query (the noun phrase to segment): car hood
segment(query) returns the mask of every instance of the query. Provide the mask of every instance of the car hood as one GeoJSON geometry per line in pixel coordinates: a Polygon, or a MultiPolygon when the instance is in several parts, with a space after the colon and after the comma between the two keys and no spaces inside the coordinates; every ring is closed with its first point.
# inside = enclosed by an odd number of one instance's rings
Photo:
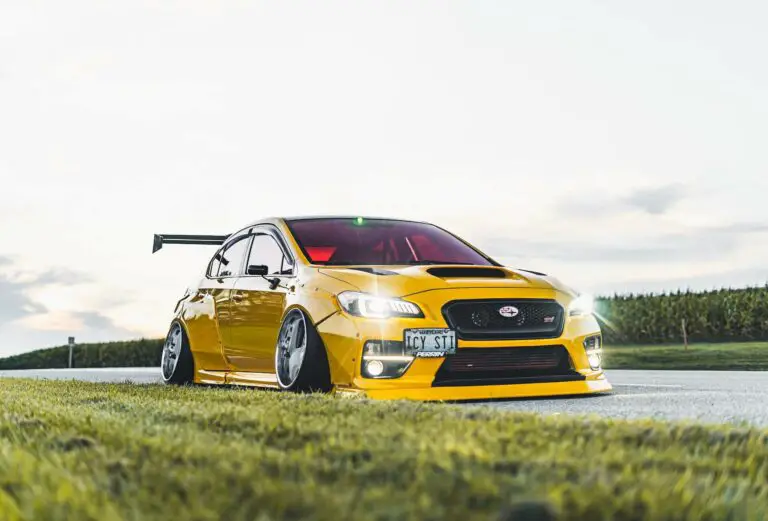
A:
{"type": "Polygon", "coordinates": [[[443,289],[477,288],[528,289],[552,289],[569,293],[574,293],[554,278],[544,275],[506,267],[484,266],[431,265],[427,266],[370,266],[348,267],[326,267],[318,269],[320,273],[347,283],[359,291],[375,294],[397,297],[404,297],[422,292],[443,289]]]}

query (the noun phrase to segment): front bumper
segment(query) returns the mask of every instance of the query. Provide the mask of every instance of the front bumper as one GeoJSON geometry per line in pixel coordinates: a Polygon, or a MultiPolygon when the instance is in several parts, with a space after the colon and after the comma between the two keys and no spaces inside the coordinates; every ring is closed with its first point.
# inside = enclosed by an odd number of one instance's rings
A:
{"type": "MultiPolygon", "coordinates": [[[[404,328],[446,328],[447,324],[439,311],[442,299],[431,302],[427,299],[408,298],[424,310],[425,318],[366,319],[355,317],[339,312],[318,325],[318,331],[327,349],[333,383],[338,390],[360,393],[375,399],[456,400],[465,400],[586,394],[609,392],[611,388],[602,370],[591,370],[583,343],[585,338],[601,332],[593,316],[569,317],[559,338],[520,340],[458,340],[458,349],[465,350],[476,348],[531,348],[556,345],[564,347],[567,351],[573,373],[579,378],[561,382],[556,379],[535,383],[518,383],[498,385],[496,381],[475,385],[434,385],[436,376],[446,358],[416,358],[401,377],[389,379],[378,379],[363,377],[361,367],[363,345],[369,340],[383,340],[402,341],[404,328]]],[[[488,296],[493,290],[474,290],[466,297],[488,296]]],[[[553,298],[553,292],[530,296],[536,298],[553,298]]]]}
{"type": "Polygon", "coordinates": [[[441,387],[385,389],[371,389],[358,391],[373,399],[389,400],[398,399],[406,399],[430,401],[447,401],[521,398],[592,394],[610,392],[612,387],[603,374],[592,380],[504,385],[474,386],[441,387]]]}

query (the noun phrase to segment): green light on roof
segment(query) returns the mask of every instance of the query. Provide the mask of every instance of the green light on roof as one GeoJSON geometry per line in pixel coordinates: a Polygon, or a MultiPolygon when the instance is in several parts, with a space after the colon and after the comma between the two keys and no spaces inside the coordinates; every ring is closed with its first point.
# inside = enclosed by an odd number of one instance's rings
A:
{"type": "Polygon", "coordinates": [[[360,226],[364,224],[364,218],[362,217],[357,217],[355,220],[355,224],[360,226]]]}

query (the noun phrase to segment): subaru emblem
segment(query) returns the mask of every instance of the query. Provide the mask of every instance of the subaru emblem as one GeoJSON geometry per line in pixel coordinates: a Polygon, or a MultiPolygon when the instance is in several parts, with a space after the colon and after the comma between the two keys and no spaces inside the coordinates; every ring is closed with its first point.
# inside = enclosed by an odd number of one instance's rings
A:
{"type": "Polygon", "coordinates": [[[504,306],[499,309],[499,314],[504,317],[511,318],[516,317],[519,313],[519,309],[513,306],[504,306]]]}

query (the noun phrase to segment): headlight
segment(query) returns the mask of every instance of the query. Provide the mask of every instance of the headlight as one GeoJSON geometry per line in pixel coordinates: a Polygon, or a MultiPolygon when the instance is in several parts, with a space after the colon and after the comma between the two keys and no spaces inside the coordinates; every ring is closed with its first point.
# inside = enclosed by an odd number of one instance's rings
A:
{"type": "Polygon", "coordinates": [[[582,294],[572,301],[569,306],[569,316],[582,315],[587,315],[593,313],[594,309],[594,301],[591,296],[586,294],[582,294]]]}
{"type": "Polygon", "coordinates": [[[362,317],[371,318],[408,317],[415,318],[419,318],[424,316],[421,310],[416,304],[397,298],[385,298],[359,292],[349,291],[338,294],[338,299],[341,306],[345,311],[353,315],[362,317]]]}

